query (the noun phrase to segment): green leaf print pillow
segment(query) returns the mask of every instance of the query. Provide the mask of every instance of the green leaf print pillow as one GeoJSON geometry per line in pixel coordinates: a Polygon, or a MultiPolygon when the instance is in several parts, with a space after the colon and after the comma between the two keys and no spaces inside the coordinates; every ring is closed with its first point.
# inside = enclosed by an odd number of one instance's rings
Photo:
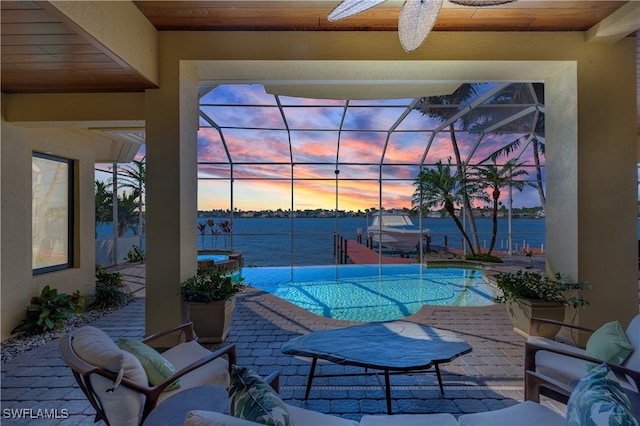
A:
{"type": "Polygon", "coordinates": [[[580,380],[571,394],[567,407],[567,426],[639,426],[632,413],[629,400],[617,381],[607,378],[610,369],[605,362],[594,368],[580,380]]]}
{"type": "Polygon", "coordinates": [[[292,426],[291,422],[289,418],[289,414],[284,403],[277,393],[255,372],[245,367],[240,367],[232,365],[231,382],[229,389],[229,404],[230,414],[235,417],[255,422],[261,424],[273,426],[292,426]]]}

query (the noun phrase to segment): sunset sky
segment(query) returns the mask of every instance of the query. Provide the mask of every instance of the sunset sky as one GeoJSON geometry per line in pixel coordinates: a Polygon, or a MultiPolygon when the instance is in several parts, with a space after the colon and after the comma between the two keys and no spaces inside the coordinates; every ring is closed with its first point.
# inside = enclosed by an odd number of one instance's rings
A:
{"type": "MultiPolygon", "coordinates": [[[[274,96],[266,93],[261,85],[220,86],[201,99],[201,111],[211,120],[201,119],[198,139],[199,183],[198,210],[229,209],[231,168],[229,158],[233,161],[233,207],[242,210],[288,210],[291,206],[291,175],[295,179],[293,193],[293,209],[336,208],[336,161],[339,171],[337,208],[345,210],[362,210],[378,206],[380,191],[384,209],[411,207],[412,185],[423,157],[426,165],[454,156],[448,127],[436,133],[442,121],[407,108],[414,99],[372,100],[350,100],[345,111],[345,100],[305,99],[279,96],[282,113],[274,96]],[[228,156],[218,130],[213,125],[220,127],[228,150],[228,156]],[[408,112],[408,116],[394,128],[402,114],[408,112]],[[383,182],[381,192],[377,183],[381,176],[383,182]],[[388,143],[385,148],[387,134],[392,127],[388,143]]],[[[463,161],[473,154],[471,163],[484,159],[499,147],[528,133],[507,134],[487,133],[478,145],[481,133],[456,131],[456,135],[463,161]]],[[[530,187],[521,194],[514,194],[514,207],[541,205],[536,189],[530,187]]],[[[530,145],[520,159],[532,165],[530,145]]],[[[478,96],[496,86],[488,84],[480,87],[478,96]]],[[[532,119],[525,116],[522,120],[524,126],[532,119]]]]}
{"type": "MultiPolygon", "coordinates": [[[[262,85],[228,85],[218,87],[202,97],[200,127],[198,134],[198,210],[225,209],[234,208],[240,210],[338,209],[355,211],[378,207],[381,194],[383,209],[411,207],[412,184],[422,163],[427,166],[454,156],[448,126],[442,124],[442,119],[425,115],[409,107],[416,99],[360,100],[334,100],[297,98],[267,94],[262,85]],[[233,173],[233,207],[231,203],[231,177],[233,173]],[[336,184],[336,167],[339,179],[336,184]]],[[[506,144],[529,134],[535,117],[536,98],[515,107],[500,105],[502,115],[520,113],[516,123],[520,131],[515,133],[488,122],[480,123],[475,132],[461,131],[459,121],[455,122],[456,136],[462,160],[475,164],[506,144]]],[[[537,190],[529,186],[521,193],[514,191],[514,207],[532,207],[541,205],[537,190]]],[[[525,165],[529,175],[526,179],[533,181],[535,173],[531,143],[522,143],[514,152],[525,165]]],[[[478,85],[477,96],[487,98],[476,107],[489,109],[498,83],[478,85]]],[[[456,105],[451,107],[454,115],[466,105],[456,105]]],[[[135,158],[140,159],[146,154],[143,145],[135,158]]],[[[505,188],[501,198],[506,203],[509,191],[505,188]]],[[[104,173],[96,173],[96,179],[109,179],[104,173]]],[[[508,159],[500,157],[499,165],[508,159]]]]}

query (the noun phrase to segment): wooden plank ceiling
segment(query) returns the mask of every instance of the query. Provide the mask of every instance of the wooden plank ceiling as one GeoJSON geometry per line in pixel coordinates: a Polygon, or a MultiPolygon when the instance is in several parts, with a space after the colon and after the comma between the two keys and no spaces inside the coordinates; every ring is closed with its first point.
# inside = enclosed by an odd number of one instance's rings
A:
{"type": "MultiPolygon", "coordinates": [[[[44,1],[1,1],[1,90],[6,93],[103,92],[116,91],[143,91],[154,86],[93,38],[78,31],[44,1]]],[[[353,17],[334,23],[327,21],[326,17],[339,1],[235,1],[134,1],[136,5],[158,30],[249,31],[396,31],[399,11],[402,2],[388,2],[353,17]]],[[[478,8],[457,6],[446,1],[433,31],[585,31],[624,5],[627,1],[606,1],[522,0],[504,5],[478,8]]]]}

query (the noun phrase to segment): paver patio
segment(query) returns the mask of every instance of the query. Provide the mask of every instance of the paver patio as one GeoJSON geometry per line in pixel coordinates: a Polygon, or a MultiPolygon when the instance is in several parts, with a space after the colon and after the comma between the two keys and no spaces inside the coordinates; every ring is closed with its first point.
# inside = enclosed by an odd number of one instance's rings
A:
{"type": "MultiPolygon", "coordinates": [[[[454,332],[473,346],[473,351],[441,367],[445,391],[444,395],[440,394],[435,373],[391,376],[393,413],[428,413],[449,412],[455,415],[497,409],[523,401],[523,357],[524,339],[514,332],[503,305],[472,308],[426,307],[407,319],[454,332]]],[[[319,317],[280,299],[252,287],[238,296],[232,324],[226,343],[236,343],[239,364],[251,367],[264,377],[274,371],[280,371],[280,395],[290,404],[358,420],[363,414],[386,414],[383,375],[371,376],[317,378],[307,401],[303,400],[311,360],[282,355],[281,346],[290,339],[305,333],[354,323],[319,317]]],[[[57,339],[2,364],[2,424],[75,425],[93,424],[94,411],[76,384],[70,371],[61,359],[57,339]],[[44,419],[47,414],[59,418],[44,419]]],[[[141,337],[144,332],[144,297],[139,297],[134,302],[91,323],[115,339],[121,336],[141,337]]],[[[330,363],[318,363],[317,374],[331,374],[356,371],[356,367],[342,366],[330,363]]],[[[144,265],[122,270],[124,278],[144,276],[144,265]]],[[[562,412],[563,406],[551,401],[543,402],[562,412]]],[[[139,288],[136,294],[145,294],[139,288]]]]}

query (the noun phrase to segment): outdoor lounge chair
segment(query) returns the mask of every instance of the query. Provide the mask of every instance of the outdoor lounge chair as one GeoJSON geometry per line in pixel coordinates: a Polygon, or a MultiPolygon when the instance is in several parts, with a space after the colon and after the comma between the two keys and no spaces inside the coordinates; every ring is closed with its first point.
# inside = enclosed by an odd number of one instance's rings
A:
{"type": "MultiPolygon", "coordinates": [[[[601,363],[602,360],[589,356],[586,349],[537,336],[540,325],[547,323],[560,325],[570,329],[592,334],[595,330],[567,323],[537,318],[532,318],[530,336],[525,344],[525,352],[524,367],[525,371],[534,371],[548,378],[552,381],[565,385],[570,389],[583,377],[587,374],[591,365],[601,363]]],[[[637,393],[640,389],[640,315],[636,315],[625,330],[625,334],[633,349],[622,363],[608,362],[611,367],[615,366],[615,377],[623,388],[637,393]]],[[[550,390],[546,388],[541,393],[566,404],[569,395],[555,394],[550,390]]],[[[529,386],[525,382],[525,399],[529,399],[529,386]]],[[[602,345],[607,343],[606,338],[614,339],[605,335],[602,345]]]]}
{"type": "Polygon", "coordinates": [[[213,352],[196,343],[192,323],[187,323],[152,335],[141,341],[147,344],[160,338],[169,339],[171,335],[177,335],[177,344],[160,354],[162,364],[166,360],[174,367],[175,372],[154,385],[149,385],[149,378],[138,358],[131,353],[120,349],[112,339],[102,331],[94,327],[85,326],[62,338],[59,344],[63,359],[72,370],[74,376],[80,387],[96,411],[95,422],[102,420],[109,426],[140,425],[153,409],[167,398],[179,392],[196,386],[215,385],[227,388],[230,382],[230,366],[236,363],[235,345],[230,345],[213,352]],[[168,390],[175,386],[179,378],[179,385],[178,389],[168,390]]]}

